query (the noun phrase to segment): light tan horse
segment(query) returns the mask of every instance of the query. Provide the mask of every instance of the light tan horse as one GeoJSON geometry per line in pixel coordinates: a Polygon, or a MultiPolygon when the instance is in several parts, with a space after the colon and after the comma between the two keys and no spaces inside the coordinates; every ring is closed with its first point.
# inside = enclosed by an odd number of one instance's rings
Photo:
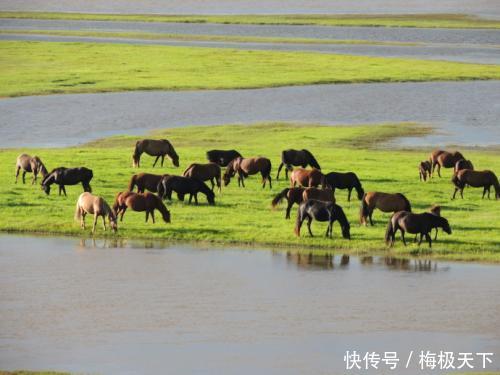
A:
{"type": "Polygon", "coordinates": [[[16,164],[16,182],[17,184],[19,174],[21,169],[23,170],[22,177],[23,185],[25,182],[25,177],[26,173],[33,173],[32,184],[36,182],[38,174],[42,175],[42,180],[49,173],[40,158],[36,156],[31,157],[30,155],[26,154],[22,154],[17,157],[16,164]]]}
{"type": "Polygon", "coordinates": [[[330,202],[335,203],[336,201],[334,195],[333,190],[329,188],[325,189],[322,189],[311,187],[304,189],[303,194],[303,201],[306,201],[312,199],[326,202],[330,202]]]}
{"type": "Polygon", "coordinates": [[[140,158],[143,152],[151,156],[156,156],[155,163],[154,161],[153,167],[155,166],[161,156],[161,166],[163,166],[165,156],[172,160],[174,166],[179,167],[179,157],[176,152],[172,144],[168,140],[164,139],[159,140],[147,139],[137,141],[135,147],[133,155],[133,167],[140,167],[140,158]]]}
{"type": "Polygon", "coordinates": [[[231,178],[238,174],[238,186],[242,186],[245,187],[244,183],[244,179],[250,175],[256,174],[260,172],[262,177],[263,189],[266,184],[266,179],[269,183],[270,190],[272,187],[271,174],[271,162],[268,158],[262,157],[247,158],[237,157],[230,162],[227,167],[223,177],[225,186],[229,184],[231,178]]]}
{"type": "Polygon", "coordinates": [[[93,195],[89,192],[85,192],[80,195],[76,204],[75,215],[75,220],[80,220],[81,228],[85,230],[85,216],[92,213],[94,217],[92,233],[95,233],[96,224],[99,216],[101,216],[103,220],[103,227],[106,232],[105,216],[108,216],[109,223],[113,232],[117,232],[117,221],[115,212],[112,210],[104,199],[98,196],[93,195]]]}
{"type": "Polygon", "coordinates": [[[290,186],[293,187],[297,185],[305,187],[317,187],[321,185],[324,190],[327,186],[326,176],[319,170],[315,168],[309,170],[302,168],[295,168],[290,175],[290,186]]]}
{"type": "Polygon", "coordinates": [[[369,192],[364,194],[361,204],[360,213],[360,223],[366,225],[368,217],[370,222],[373,227],[372,215],[375,207],[384,212],[389,212],[406,211],[411,212],[411,206],[409,201],[403,194],[399,193],[391,194],[393,193],[373,192],[369,192]]]}
{"type": "Polygon", "coordinates": [[[478,187],[483,187],[483,192],[482,197],[483,199],[487,191],[488,194],[488,199],[490,199],[490,189],[492,185],[495,190],[495,195],[496,199],[500,199],[500,187],[498,179],[494,172],[488,170],[482,171],[478,171],[467,169],[462,169],[453,175],[452,182],[455,186],[455,190],[451,199],[455,199],[456,194],[459,190],[462,198],[463,198],[463,193],[465,186],[478,187]]]}
{"type": "Polygon", "coordinates": [[[441,150],[436,150],[431,153],[429,158],[432,168],[431,173],[431,177],[434,173],[437,165],[437,170],[439,178],[441,176],[440,172],[441,168],[454,168],[457,161],[462,160],[460,159],[465,159],[461,153],[457,151],[453,152],[453,153],[441,150]]]}
{"type": "Polygon", "coordinates": [[[216,183],[220,193],[221,191],[221,168],[217,163],[211,162],[206,164],[193,163],[189,165],[186,169],[183,174],[184,177],[188,177],[195,178],[201,181],[210,181],[212,192],[214,189],[216,183]]]}

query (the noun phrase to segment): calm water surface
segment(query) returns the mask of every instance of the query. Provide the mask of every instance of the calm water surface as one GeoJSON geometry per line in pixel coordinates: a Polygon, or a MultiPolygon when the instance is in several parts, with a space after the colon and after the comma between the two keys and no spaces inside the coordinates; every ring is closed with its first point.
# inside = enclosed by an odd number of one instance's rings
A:
{"type": "MultiPolygon", "coordinates": [[[[123,243],[71,239],[4,236],[0,237],[0,359],[1,368],[49,369],[102,374],[169,373],[343,373],[345,350],[398,351],[402,358],[412,350],[487,351],[496,353],[490,369],[500,369],[500,323],[499,266],[398,259],[385,257],[303,256],[263,250],[234,249],[151,243],[123,243]]],[[[398,373],[419,373],[416,361],[409,369],[398,373]]]]}

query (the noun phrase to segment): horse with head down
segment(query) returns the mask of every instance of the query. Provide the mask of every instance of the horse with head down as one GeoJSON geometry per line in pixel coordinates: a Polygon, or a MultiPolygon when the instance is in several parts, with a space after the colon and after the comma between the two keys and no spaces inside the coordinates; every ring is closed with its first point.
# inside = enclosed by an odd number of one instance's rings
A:
{"type": "Polygon", "coordinates": [[[348,201],[350,201],[351,195],[352,190],[355,189],[357,193],[358,199],[361,200],[364,194],[364,190],[359,179],[355,173],[353,172],[339,173],[341,172],[331,172],[325,175],[327,184],[333,191],[334,194],[336,189],[348,189],[348,201]]]}
{"type": "Polygon", "coordinates": [[[212,191],[213,191],[216,183],[220,194],[221,190],[221,167],[216,163],[213,162],[205,164],[193,163],[189,165],[186,169],[183,174],[184,177],[196,178],[201,181],[210,181],[212,191]]]}
{"type": "Polygon", "coordinates": [[[483,187],[483,192],[482,197],[483,199],[487,191],[489,200],[490,196],[490,188],[493,186],[495,190],[495,195],[496,199],[500,199],[500,187],[498,179],[494,172],[488,170],[482,171],[478,171],[467,169],[463,169],[456,172],[452,178],[452,183],[456,186],[453,194],[452,199],[455,199],[457,191],[460,191],[461,196],[463,199],[463,193],[465,186],[476,187],[483,187]]]}
{"type": "Polygon", "coordinates": [[[453,152],[453,153],[441,150],[435,150],[430,154],[429,160],[431,163],[432,170],[431,171],[431,176],[433,175],[436,167],[437,166],[438,177],[442,177],[440,173],[441,168],[454,168],[457,161],[462,160],[460,159],[465,159],[461,153],[457,151],[453,152]]]}
{"type": "Polygon", "coordinates": [[[337,204],[330,202],[325,202],[311,199],[300,204],[298,211],[295,228],[294,229],[296,235],[300,237],[300,230],[304,221],[307,220],[307,225],[310,236],[313,237],[311,229],[311,224],[313,220],[324,222],[328,222],[328,225],[326,233],[326,237],[332,237],[332,227],[334,221],[339,221],[342,229],[342,236],[346,239],[350,239],[350,225],[342,208],[337,204]]]}
{"type": "Polygon", "coordinates": [[[153,168],[161,157],[161,166],[163,166],[165,156],[171,159],[175,167],[179,167],[179,157],[176,152],[172,144],[168,140],[164,139],[159,140],[147,139],[137,141],[135,147],[133,155],[133,167],[140,167],[140,158],[143,152],[151,156],[156,156],[153,166],[153,168]]]}
{"type": "Polygon", "coordinates": [[[294,187],[297,185],[305,187],[317,187],[321,185],[324,190],[327,186],[327,181],[325,176],[320,170],[313,168],[312,170],[308,170],[303,168],[294,169],[290,176],[290,186],[294,187]]]}
{"type": "Polygon", "coordinates": [[[149,192],[143,193],[136,193],[127,191],[125,192],[119,192],[116,196],[115,201],[113,205],[113,209],[117,216],[121,214],[120,221],[123,221],[124,214],[128,208],[137,212],[146,212],[146,223],[148,220],[150,214],[153,222],[155,224],[154,210],[159,210],[165,223],[170,223],[170,213],[159,197],[154,194],[149,192]]]}
{"type": "Polygon", "coordinates": [[[85,217],[88,213],[94,215],[92,234],[93,232],[94,234],[98,217],[101,216],[103,221],[103,227],[106,232],[106,225],[105,218],[108,217],[109,223],[114,233],[117,231],[117,220],[116,213],[112,210],[108,204],[103,198],[93,195],[89,192],[85,192],[80,195],[76,204],[75,215],[75,220],[80,220],[81,229],[85,229],[85,217]]]}
{"type": "Polygon", "coordinates": [[[411,212],[411,206],[409,201],[403,194],[399,193],[391,194],[393,193],[373,192],[368,192],[363,195],[360,211],[360,223],[366,225],[367,225],[368,218],[373,227],[372,215],[375,207],[384,212],[389,212],[406,211],[411,212]]]}
{"type": "Polygon", "coordinates": [[[66,197],[66,192],[65,185],[75,185],[81,183],[85,192],[91,192],[90,180],[93,178],[93,174],[92,170],[84,167],[76,168],[70,168],[60,167],[53,170],[47,175],[45,177],[42,182],[42,188],[47,195],[51,194],[50,193],[50,188],[53,183],[59,185],[59,194],[60,196],[62,191],[66,197]]]}
{"type": "Polygon", "coordinates": [[[238,186],[242,186],[245,187],[244,183],[244,179],[250,175],[260,173],[262,177],[263,189],[266,184],[266,179],[269,183],[270,190],[272,188],[271,173],[271,162],[268,158],[262,157],[247,158],[237,157],[229,163],[224,174],[223,179],[226,187],[230,182],[231,178],[238,174],[238,186]]]}
{"type": "Polygon", "coordinates": [[[16,163],[16,183],[17,183],[20,170],[23,170],[22,177],[23,184],[25,184],[25,177],[26,173],[33,173],[32,182],[32,186],[36,182],[38,174],[42,175],[42,180],[48,173],[48,172],[45,166],[41,160],[38,156],[31,156],[27,154],[22,154],[17,157],[16,163]]]}
{"type": "Polygon", "coordinates": [[[321,168],[319,164],[311,152],[305,149],[299,150],[291,149],[282,151],[281,157],[281,163],[278,168],[276,179],[278,180],[281,169],[285,166],[285,176],[288,180],[288,171],[292,171],[294,166],[300,166],[304,168],[309,165],[314,168],[320,170],[321,168]]]}

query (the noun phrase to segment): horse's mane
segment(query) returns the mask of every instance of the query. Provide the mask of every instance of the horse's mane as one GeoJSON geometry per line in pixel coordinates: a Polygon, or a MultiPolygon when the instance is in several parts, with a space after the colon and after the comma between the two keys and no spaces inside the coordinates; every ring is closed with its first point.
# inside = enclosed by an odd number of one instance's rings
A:
{"type": "Polygon", "coordinates": [[[396,195],[400,196],[405,202],[406,203],[407,211],[410,212],[411,212],[411,205],[408,199],[401,193],[396,193],[396,195]]]}
{"type": "Polygon", "coordinates": [[[197,163],[191,163],[185,170],[182,175],[182,176],[186,176],[186,173],[197,163]]]}
{"type": "Polygon", "coordinates": [[[350,225],[344,211],[340,205],[334,203],[333,206],[336,211],[338,214],[339,223],[343,226],[349,226],[350,228],[350,225]]]}
{"type": "Polygon", "coordinates": [[[310,158],[309,163],[311,166],[320,170],[321,168],[319,164],[315,158],[310,151],[306,149],[302,149],[303,152],[310,158]]]}

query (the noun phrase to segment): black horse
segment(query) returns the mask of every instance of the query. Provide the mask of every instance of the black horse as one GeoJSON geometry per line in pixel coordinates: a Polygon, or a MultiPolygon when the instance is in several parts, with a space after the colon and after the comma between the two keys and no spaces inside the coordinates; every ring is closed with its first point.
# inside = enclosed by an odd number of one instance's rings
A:
{"type": "Polygon", "coordinates": [[[360,181],[355,173],[351,172],[343,173],[335,172],[331,172],[325,175],[327,184],[331,187],[334,194],[336,189],[348,189],[348,201],[350,201],[352,189],[356,189],[357,195],[359,200],[363,199],[364,191],[360,181]]]}
{"type": "Polygon", "coordinates": [[[60,196],[62,191],[66,197],[65,185],[74,185],[81,183],[85,192],[91,192],[90,180],[93,178],[93,174],[92,170],[84,167],[76,168],[70,168],[60,167],[51,171],[43,180],[41,186],[44,191],[48,196],[50,193],[50,185],[55,184],[59,185],[59,194],[60,196]]]}
{"type": "Polygon", "coordinates": [[[332,237],[332,227],[334,221],[338,220],[341,226],[343,238],[350,239],[350,225],[342,208],[338,205],[334,203],[315,200],[309,200],[300,204],[298,211],[295,228],[295,234],[300,237],[300,231],[303,221],[307,219],[307,225],[310,236],[314,236],[311,231],[311,224],[313,219],[319,221],[323,222],[327,221],[329,223],[326,232],[326,236],[332,237]]]}
{"type": "Polygon", "coordinates": [[[431,230],[435,228],[442,228],[446,233],[451,234],[451,229],[447,219],[444,218],[431,213],[425,213],[417,214],[405,211],[401,211],[394,213],[388,223],[385,236],[386,243],[391,247],[395,241],[395,235],[398,230],[400,230],[402,235],[402,241],[406,247],[405,232],[413,234],[420,234],[419,247],[424,236],[428,242],[430,248],[432,245],[432,240],[430,234],[431,230]]]}
{"type": "Polygon", "coordinates": [[[242,157],[242,156],[238,151],[234,150],[209,150],[211,151],[207,151],[206,155],[207,159],[211,162],[217,163],[219,165],[223,167],[225,167],[233,160],[238,157],[242,157]]]}
{"type": "Polygon", "coordinates": [[[312,153],[305,149],[299,150],[291,149],[282,151],[281,157],[281,163],[278,168],[278,171],[276,179],[279,179],[279,174],[284,165],[285,167],[285,176],[288,180],[288,171],[292,171],[294,166],[300,166],[304,168],[308,165],[319,170],[321,169],[320,165],[312,154],[312,153]]]}
{"type": "Polygon", "coordinates": [[[196,205],[198,204],[197,194],[200,192],[206,195],[208,203],[211,205],[215,205],[215,194],[205,183],[195,178],[179,176],[164,176],[158,185],[158,196],[161,198],[166,198],[171,201],[172,191],[176,192],[179,200],[184,202],[184,196],[189,193],[189,202],[191,204],[193,197],[196,205]]]}

